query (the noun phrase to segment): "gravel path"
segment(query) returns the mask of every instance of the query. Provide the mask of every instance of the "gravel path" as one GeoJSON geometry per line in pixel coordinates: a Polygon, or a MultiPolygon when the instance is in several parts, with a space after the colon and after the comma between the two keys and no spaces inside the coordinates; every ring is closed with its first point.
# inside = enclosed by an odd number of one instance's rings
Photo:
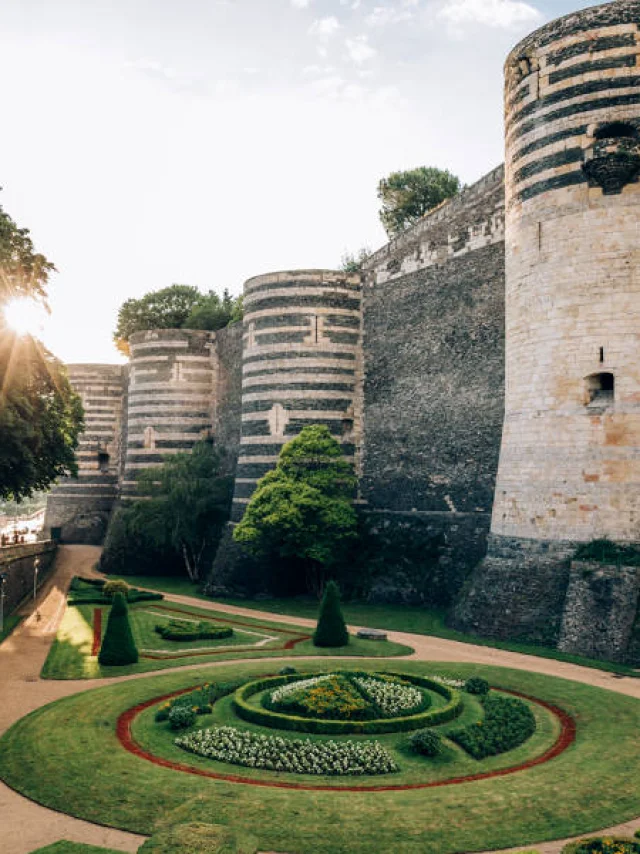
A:
{"type": "MultiPolygon", "coordinates": [[[[31,602],[25,609],[26,619],[0,647],[0,734],[29,712],[55,700],[104,684],[138,678],[146,678],[146,674],[99,680],[62,681],[40,680],[39,675],[63,614],[68,586],[73,575],[91,575],[101,550],[96,546],[62,546],[59,551],[54,574],[38,594],[36,612],[31,602]]],[[[36,848],[64,839],[117,849],[126,852],[135,852],[145,838],[134,834],[103,827],[49,810],[19,795],[0,782],[0,803],[2,854],[29,854],[36,848]]],[[[416,651],[411,658],[418,660],[464,662],[510,667],[573,680],[640,698],[640,679],[623,678],[601,671],[561,662],[431,637],[390,631],[390,639],[413,647],[416,651]]],[[[284,616],[181,596],[167,595],[168,600],[197,607],[303,626],[315,626],[313,621],[284,616]]],[[[632,822],[602,831],[608,835],[631,835],[640,828],[640,817],[632,822]]],[[[534,846],[542,854],[557,854],[568,840],[534,846]]],[[[508,852],[526,851],[528,848],[514,848],[508,852]]],[[[179,669],[191,669],[203,666],[196,664],[179,669]]]]}

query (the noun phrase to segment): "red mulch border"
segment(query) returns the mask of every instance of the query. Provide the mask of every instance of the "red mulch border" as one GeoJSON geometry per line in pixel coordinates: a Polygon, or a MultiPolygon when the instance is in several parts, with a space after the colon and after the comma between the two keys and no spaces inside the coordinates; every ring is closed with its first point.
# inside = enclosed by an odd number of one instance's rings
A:
{"type": "Polygon", "coordinates": [[[276,780],[272,781],[246,778],[236,775],[226,775],[182,764],[156,756],[143,748],[133,739],[131,728],[134,719],[143,711],[156,704],[173,698],[189,691],[194,690],[195,686],[154,698],[129,709],[119,716],[116,726],[116,736],[125,750],[158,766],[226,782],[265,787],[309,791],[354,792],[385,792],[424,789],[455,785],[509,775],[544,764],[557,757],[575,742],[576,734],[576,724],[574,719],[563,709],[532,696],[515,691],[499,690],[534,703],[548,710],[560,720],[561,732],[555,743],[543,754],[522,764],[508,768],[466,776],[420,784],[335,787],[323,785],[300,784],[276,780]]]}
{"type": "Polygon", "coordinates": [[[94,608],[93,617],[93,641],[91,655],[93,656],[97,656],[101,647],[102,631],[102,608],[94,608]]]}

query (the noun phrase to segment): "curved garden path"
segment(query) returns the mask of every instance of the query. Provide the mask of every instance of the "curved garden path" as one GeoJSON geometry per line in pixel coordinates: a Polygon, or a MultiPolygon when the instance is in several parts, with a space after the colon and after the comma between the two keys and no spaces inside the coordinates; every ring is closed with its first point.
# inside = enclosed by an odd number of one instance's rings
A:
{"type": "MultiPolygon", "coordinates": [[[[32,603],[24,609],[26,617],[20,625],[0,646],[0,735],[23,716],[37,708],[58,699],[111,682],[143,678],[153,674],[139,674],[112,679],[67,681],[40,680],[39,675],[63,614],[67,589],[73,575],[90,575],[100,553],[100,548],[89,546],[62,546],[59,551],[53,575],[39,592],[36,611],[32,603]]],[[[131,833],[103,827],[52,811],[20,796],[0,782],[0,814],[2,818],[0,836],[3,854],[28,854],[39,847],[64,839],[134,852],[145,838],[131,833]]],[[[640,699],[640,679],[621,678],[609,673],[566,663],[426,636],[391,631],[390,639],[414,647],[415,653],[410,657],[419,660],[465,662],[509,667],[570,679],[640,699]]],[[[303,626],[314,626],[313,621],[284,616],[181,596],[167,595],[167,599],[180,603],[303,626]]],[[[602,833],[615,835],[631,835],[640,828],[640,818],[602,833]]],[[[542,854],[557,854],[567,840],[534,846],[542,854]]],[[[512,852],[526,851],[528,847],[508,850],[512,852]]]]}

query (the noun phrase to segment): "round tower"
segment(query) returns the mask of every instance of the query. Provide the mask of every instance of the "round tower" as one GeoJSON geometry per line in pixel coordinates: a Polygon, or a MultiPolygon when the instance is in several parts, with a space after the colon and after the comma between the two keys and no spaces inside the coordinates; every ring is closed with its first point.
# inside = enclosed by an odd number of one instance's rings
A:
{"type": "Polygon", "coordinates": [[[214,365],[211,352],[212,333],[207,331],[180,329],[161,329],[135,333],[131,336],[130,345],[131,355],[127,405],[126,450],[122,488],[122,496],[132,498],[136,493],[136,477],[141,470],[161,464],[165,456],[190,450],[196,442],[210,435],[212,430],[212,409],[214,402],[214,365]]]}
{"type": "Polygon", "coordinates": [[[622,0],[565,17],[539,30],[515,48],[506,62],[506,411],[492,526],[493,535],[552,541],[586,541],[604,537],[616,541],[640,541],[640,167],[640,1],[622,0]]]}
{"type": "Polygon", "coordinates": [[[271,273],[250,279],[244,286],[244,324],[242,402],[242,431],[234,494],[233,520],[240,519],[259,478],[276,465],[281,446],[308,424],[325,423],[343,445],[348,457],[354,458],[358,429],[358,388],[361,381],[361,283],[359,275],[320,270],[271,273]]]}
{"type": "Polygon", "coordinates": [[[453,615],[458,627],[503,637],[522,637],[553,644],[558,640],[567,598],[570,559],[578,543],[604,538],[619,542],[640,541],[640,68],[640,0],[620,0],[560,18],[537,31],[514,48],[506,61],[506,372],[505,417],[488,555],[476,571],[453,615]]]}

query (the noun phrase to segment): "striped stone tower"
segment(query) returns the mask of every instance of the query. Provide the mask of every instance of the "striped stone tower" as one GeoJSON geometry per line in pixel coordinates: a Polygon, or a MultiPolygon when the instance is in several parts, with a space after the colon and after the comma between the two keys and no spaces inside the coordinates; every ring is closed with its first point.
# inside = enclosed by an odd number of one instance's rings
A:
{"type": "Polygon", "coordinates": [[[567,584],[568,558],[576,543],[604,537],[617,542],[640,541],[640,6],[640,0],[621,0],[564,17],[537,31],[514,49],[506,62],[506,407],[489,554],[468,591],[458,623],[497,635],[549,633],[541,640],[555,640],[567,584]]]}
{"type": "Polygon", "coordinates": [[[359,276],[324,270],[304,270],[259,276],[246,282],[244,290],[244,321],[241,443],[235,483],[233,520],[240,519],[259,478],[275,466],[282,445],[308,424],[325,423],[343,445],[346,455],[353,460],[359,438],[361,377],[361,282],[359,276]]]}
{"type": "Polygon", "coordinates": [[[164,456],[191,449],[198,440],[210,435],[212,428],[212,409],[214,405],[214,385],[215,361],[211,355],[212,333],[206,331],[179,329],[162,329],[135,333],[130,340],[131,356],[127,408],[126,452],[122,490],[122,499],[131,498],[136,494],[136,476],[141,470],[161,464],[164,456]]]}
{"type": "Polygon", "coordinates": [[[44,528],[57,529],[63,542],[98,544],[102,542],[112,508],[118,492],[118,481],[121,462],[121,439],[123,423],[123,401],[126,382],[126,370],[125,366],[109,365],[76,364],[67,366],[70,382],[81,398],[85,413],[85,430],[81,436],[76,454],[79,471],[78,478],[62,478],[53,488],[48,497],[44,528]]]}

